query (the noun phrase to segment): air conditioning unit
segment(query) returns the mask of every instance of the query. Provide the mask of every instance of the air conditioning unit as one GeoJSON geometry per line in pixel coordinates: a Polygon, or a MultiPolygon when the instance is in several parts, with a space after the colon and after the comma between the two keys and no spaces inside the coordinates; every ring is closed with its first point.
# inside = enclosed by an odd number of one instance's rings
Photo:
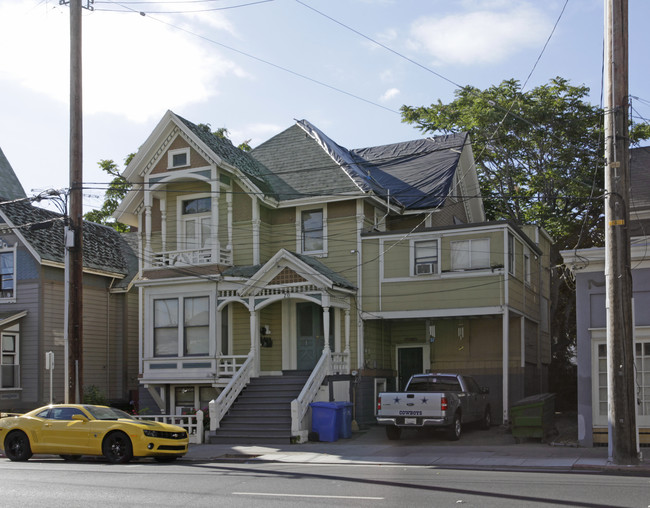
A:
{"type": "Polygon", "coordinates": [[[429,274],[435,273],[434,272],[434,264],[432,263],[421,263],[416,265],[416,275],[429,274]]]}

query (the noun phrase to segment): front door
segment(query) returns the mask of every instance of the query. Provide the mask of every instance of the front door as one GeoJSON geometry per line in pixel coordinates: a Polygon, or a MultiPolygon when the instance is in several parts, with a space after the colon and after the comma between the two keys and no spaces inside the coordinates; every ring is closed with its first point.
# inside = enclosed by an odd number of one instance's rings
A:
{"type": "Polygon", "coordinates": [[[398,361],[398,379],[399,385],[398,390],[403,391],[404,390],[408,381],[412,375],[422,373],[423,365],[423,348],[416,346],[414,347],[401,347],[397,349],[398,361]]]}
{"type": "Polygon", "coordinates": [[[322,319],[323,316],[321,307],[312,303],[297,303],[296,307],[297,315],[297,370],[312,370],[315,366],[322,354],[324,346],[324,337],[322,319]]]}

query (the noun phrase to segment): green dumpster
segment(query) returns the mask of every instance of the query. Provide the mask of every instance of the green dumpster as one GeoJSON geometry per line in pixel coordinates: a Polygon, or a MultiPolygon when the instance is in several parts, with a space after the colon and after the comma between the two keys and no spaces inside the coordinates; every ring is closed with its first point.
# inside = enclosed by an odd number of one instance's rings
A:
{"type": "Polygon", "coordinates": [[[554,429],[553,417],[554,415],[554,404],[555,394],[549,393],[544,393],[527,397],[518,401],[511,406],[510,414],[512,423],[512,435],[518,441],[524,438],[538,438],[543,440],[552,434],[554,429]]]}

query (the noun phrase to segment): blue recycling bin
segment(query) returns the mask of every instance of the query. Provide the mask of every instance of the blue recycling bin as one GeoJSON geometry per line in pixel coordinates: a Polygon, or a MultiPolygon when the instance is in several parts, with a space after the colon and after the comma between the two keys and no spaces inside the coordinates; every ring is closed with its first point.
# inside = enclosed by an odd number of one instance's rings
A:
{"type": "Polygon", "coordinates": [[[349,439],[352,435],[351,425],[352,417],[352,404],[349,402],[340,401],[342,402],[333,402],[337,408],[337,424],[339,431],[339,438],[349,439]]]}
{"type": "Polygon", "coordinates": [[[339,429],[338,408],[335,402],[314,402],[310,404],[312,411],[312,432],[318,433],[319,441],[333,442],[338,440],[339,436],[339,429]]]}

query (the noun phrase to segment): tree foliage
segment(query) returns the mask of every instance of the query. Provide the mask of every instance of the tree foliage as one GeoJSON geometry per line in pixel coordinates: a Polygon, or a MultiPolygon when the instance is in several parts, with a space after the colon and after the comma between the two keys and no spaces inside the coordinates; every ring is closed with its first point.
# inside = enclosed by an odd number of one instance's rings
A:
{"type": "MultiPolygon", "coordinates": [[[[123,199],[131,188],[131,184],[121,175],[117,165],[113,160],[100,160],[98,164],[102,170],[113,177],[105,194],[103,204],[100,209],[90,211],[84,215],[84,219],[91,222],[107,225],[115,229],[119,232],[128,232],[130,227],[117,221],[111,216],[115,211],[123,199]]],[[[136,154],[132,153],[124,161],[126,166],[136,154]]]]}
{"type": "MultiPolygon", "coordinates": [[[[525,93],[517,80],[508,80],[484,90],[469,86],[456,91],[454,100],[448,104],[439,103],[424,107],[402,106],[402,121],[413,124],[424,133],[466,132],[470,134],[487,220],[509,219],[522,224],[538,224],[546,229],[555,241],[551,266],[561,265],[559,250],[603,245],[604,239],[604,171],[603,109],[587,103],[588,87],[573,86],[565,79],[558,77],[525,93]]],[[[559,272],[552,277],[551,302],[553,337],[553,355],[555,374],[567,373],[575,350],[575,295],[572,288],[560,283],[559,272]]],[[[631,126],[631,140],[648,139],[650,132],[647,123],[631,126]]]]}
{"type": "Polygon", "coordinates": [[[406,106],[402,107],[403,121],[416,124],[423,132],[470,132],[487,219],[511,219],[519,223],[536,223],[542,226],[555,238],[560,248],[576,247],[581,231],[586,243],[597,244],[602,243],[603,191],[602,156],[602,110],[586,102],[588,87],[571,85],[560,77],[547,84],[523,93],[517,80],[508,80],[484,90],[468,86],[456,91],[454,102],[415,108],[406,106]]]}

